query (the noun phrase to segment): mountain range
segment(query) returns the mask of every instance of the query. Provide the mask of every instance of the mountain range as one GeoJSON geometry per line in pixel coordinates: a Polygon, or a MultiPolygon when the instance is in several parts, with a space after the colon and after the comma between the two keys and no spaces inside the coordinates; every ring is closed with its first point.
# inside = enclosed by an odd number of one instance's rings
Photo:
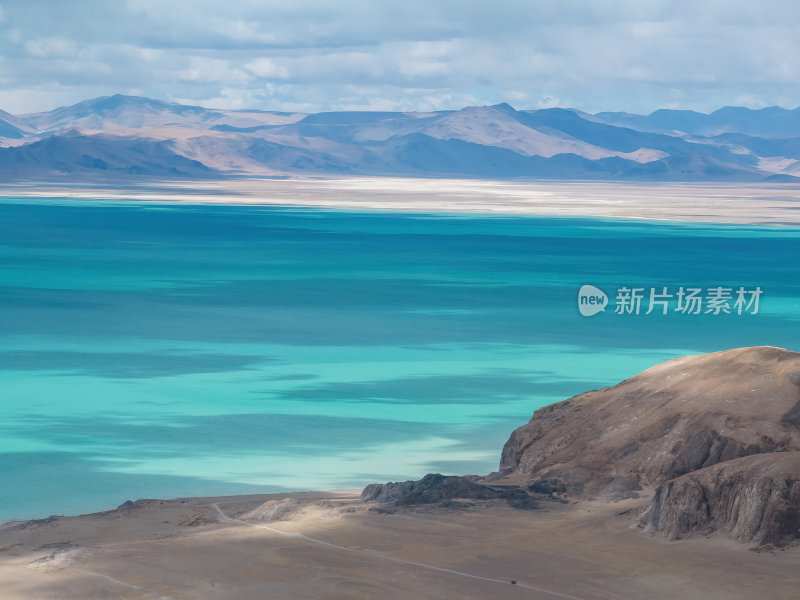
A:
{"type": "Polygon", "coordinates": [[[800,109],[726,107],[709,114],[691,111],[661,109],[647,115],[613,112],[591,114],[564,108],[518,110],[507,104],[431,112],[373,112],[369,111],[306,113],[213,109],[116,94],[41,113],[14,115],[0,110],[0,176],[7,180],[36,180],[109,177],[196,178],[360,175],[521,179],[665,181],[800,181],[800,109]]]}

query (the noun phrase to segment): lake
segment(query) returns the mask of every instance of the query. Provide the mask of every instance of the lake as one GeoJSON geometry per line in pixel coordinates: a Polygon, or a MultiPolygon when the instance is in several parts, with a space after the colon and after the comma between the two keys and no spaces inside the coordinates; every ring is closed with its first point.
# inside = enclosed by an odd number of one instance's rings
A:
{"type": "Polygon", "coordinates": [[[341,211],[274,207],[4,198],[0,204],[0,520],[105,510],[129,499],[357,487],[376,481],[418,478],[427,473],[487,473],[497,468],[501,448],[512,429],[526,422],[535,409],[593,388],[610,385],[658,362],[681,355],[752,345],[800,348],[800,229],[571,218],[341,211]],[[586,283],[606,291],[612,303],[619,287],[666,288],[719,286],[763,290],[757,314],[686,314],[676,311],[618,315],[612,308],[588,318],[578,312],[577,292],[586,283]]]}

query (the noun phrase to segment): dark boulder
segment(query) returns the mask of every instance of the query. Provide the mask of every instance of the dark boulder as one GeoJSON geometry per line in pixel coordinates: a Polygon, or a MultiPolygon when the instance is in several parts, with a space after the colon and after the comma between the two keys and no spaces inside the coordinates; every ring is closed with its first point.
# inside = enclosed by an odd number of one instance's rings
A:
{"type": "Polygon", "coordinates": [[[472,477],[448,476],[437,474],[428,474],[420,480],[369,485],[363,490],[360,498],[361,502],[370,502],[401,507],[406,506],[440,504],[460,500],[482,501],[495,500],[504,500],[514,508],[537,508],[537,497],[530,494],[525,490],[515,486],[492,486],[481,483],[472,477]]]}

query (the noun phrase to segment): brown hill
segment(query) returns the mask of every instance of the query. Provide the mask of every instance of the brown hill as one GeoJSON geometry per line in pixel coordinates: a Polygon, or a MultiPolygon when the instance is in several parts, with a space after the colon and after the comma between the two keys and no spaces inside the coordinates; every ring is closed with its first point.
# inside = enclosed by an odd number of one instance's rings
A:
{"type": "Polygon", "coordinates": [[[503,449],[500,467],[508,483],[548,485],[579,497],[624,497],[632,495],[643,486],[651,486],[718,463],[750,455],[781,451],[800,450],[800,354],[773,347],[754,347],[680,358],[657,365],[612,387],[586,393],[536,411],[529,423],[515,430],[503,449]]]}
{"type": "Polygon", "coordinates": [[[649,507],[640,515],[640,526],[674,539],[721,530],[740,541],[783,546],[800,539],[800,354],[775,347],[754,347],[680,358],[657,365],[612,387],[588,392],[536,411],[530,422],[514,431],[503,450],[499,472],[486,477],[446,477],[431,474],[416,482],[375,484],[365,489],[361,500],[401,506],[449,502],[453,500],[504,500],[514,507],[535,508],[541,500],[563,500],[563,496],[612,500],[654,493],[649,507]]]}

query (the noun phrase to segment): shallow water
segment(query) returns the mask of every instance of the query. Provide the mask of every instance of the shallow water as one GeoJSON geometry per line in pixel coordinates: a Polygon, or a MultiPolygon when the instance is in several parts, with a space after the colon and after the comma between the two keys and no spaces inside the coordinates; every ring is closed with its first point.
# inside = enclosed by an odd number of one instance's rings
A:
{"type": "Polygon", "coordinates": [[[0,520],[102,510],[130,498],[355,487],[374,481],[418,477],[428,472],[485,473],[496,469],[503,442],[535,409],[592,388],[612,384],[662,360],[684,354],[761,344],[798,348],[800,293],[796,263],[800,250],[798,229],[554,218],[376,213],[254,207],[17,200],[0,201],[0,520]],[[617,315],[611,310],[587,319],[577,311],[576,293],[587,282],[612,293],[620,286],[759,286],[764,290],[758,315],[617,315]]]}

